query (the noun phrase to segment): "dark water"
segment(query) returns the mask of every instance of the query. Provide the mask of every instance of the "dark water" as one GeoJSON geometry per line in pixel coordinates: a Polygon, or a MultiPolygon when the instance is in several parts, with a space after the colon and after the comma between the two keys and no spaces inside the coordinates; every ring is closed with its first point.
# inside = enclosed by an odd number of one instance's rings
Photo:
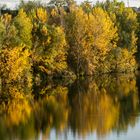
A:
{"type": "Polygon", "coordinates": [[[90,140],[131,140],[140,140],[140,102],[139,104],[140,96],[140,78],[139,74],[120,74],[118,75],[105,75],[98,77],[83,79],[76,81],[72,84],[67,85],[66,84],[60,84],[62,82],[58,82],[59,84],[49,84],[41,88],[37,88],[27,93],[26,87],[22,88],[18,86],[9,86],[1,91],[0,106],[0,140],[44,140],[48,139],[55,140],[55,139],[62,140],[83,140],[81,139],[90,140]]]}

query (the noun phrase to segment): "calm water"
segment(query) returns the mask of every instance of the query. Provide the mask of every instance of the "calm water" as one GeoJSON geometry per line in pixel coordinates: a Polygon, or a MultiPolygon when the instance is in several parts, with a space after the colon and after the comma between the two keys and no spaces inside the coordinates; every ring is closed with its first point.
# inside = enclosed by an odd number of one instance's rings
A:
{"type": "Polygon", "coordinates": [[[105,75],[103,76],[79,80],[72,84],[60,84],[63,82],[58,82],[59,84],[48,84],[39,88],[39,87],[32,90],[33,94],[26,87],[12,86],[5,87],[1,92],[0,105],[0,140],[45,140],[49,139],[53,140],[57,139],[58,140],[107,140],[140,140],[140,106],[139,102],[140,98],[140,76],[133,74],[122,75],[105,75]]]}

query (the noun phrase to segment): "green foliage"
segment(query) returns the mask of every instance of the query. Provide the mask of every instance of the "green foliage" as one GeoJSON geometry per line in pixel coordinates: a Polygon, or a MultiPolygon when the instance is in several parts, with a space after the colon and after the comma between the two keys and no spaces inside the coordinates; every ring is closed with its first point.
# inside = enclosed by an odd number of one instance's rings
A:
{"type": "Polygon", "coordinates": [[[45,9],[41,8],[37,8],[37,9],[33,11],[31,17],[33,24],[32,38],[34,43],[32,47],[32,56],[34,64],[42,71],[48,74],[58,73],[63,71],[67,69],[67,65],[66,61],[67,57],[67,46],[64,32],[62,28],[58,26],[52,26],[47,23],[47,13],[45,9]]]}
{"type": "Polygon", "coordinates": [[[26,0],[26,2],[22,0],[20,2],[19,9],[23,9],[27,14],[28,15],[30,15],[30,12],[34,9],[38,8],[39,7],[44,7],[44,5],[39,1],[29,1],[27,2],[26,0]]]}
{"type": "Polygon", "coordinates": [[[113,67],[117,67],[116,68],[116,70],[114,68],[112,69],[114,70],[110,69],[111,71],[132,71],[136,69],[137,67],[135,60],[135,54],[137,50],[137,44],[138,36],[137,38],[138,26],[138,22],[137,15],[132,8],[125,7],[125,4],[122,2],[117,2],[116,0],[112,1],[107,0],[106,2],[100,3],[96,3],[98,4],[94,7],[101,7],[108,12],[108,13],[118,30],[118,34],[119,38],[117,43],[117,47],[113,52],[109,54],[109,56],[114,62],[110,65],[114,65],[113,67]],[[120,59],[116,59],[116,57],[118,58],[120,59]],[[114,57],[114,61],[113,59],[114,57]]]}
{"type": "Polygon", "coordinates": [[[106,5],[105,11],[106,9],[107,11],[112,18],[114,14],[117,17],[113,20],[113,17],[112,19],[116,25],[118,28],[119,39],[118,44],[119,47],[127,48],[131,50],[131,49],[135,49],[136,47],[136,39],[137,41],[136,32],[138,24],[137,19],[137,15],[132,8],[129,8],[125,7],[124,3],[120,2],[122,3],[112,2],[108,2],[104,5],[106,5]]]}
{"type": "Polygon", "coordinates": [[[22,10],[20,10],[18,15],[14,18],[13,19],[11,15],[6,14],[2,16],[0,22],[1,28],[0,39],[1,37],[0,44],[1,48],[0,53],[0,62],[1,68],[0,72],[2,80],[2,86],[7,83],[21,83],[26,85],[27,86],[31,86],[32,84],[31,67],[32,65],[30,61],[30,52],[29,48],[31,47],[31,37],[32,25],[30,20],[27,16],[25,12],[22,10]]]}
{"type": "Polygon", "coordinates": [[[13,25],[13,21],[12,16],[8,14],[5,14],[1,16],[0,21],[0,28],[1,26],[0,31],[0,43],[1,49],[9,46],[13,47],[18,44],[16,42],[17,39],[17,35],[16,37],[17,34],[17,31],[15,26],[13,25]]]}
{"type": "Polygon", "coordinates": [[[23,10],[24,9],[20,9],[18,14],[14,19],[14,24],[17,30],[18,42],[19,40],[20,44],[24,44],[30,46],[31,46],[31,42],[32,43],[31,41],[32,35],[31,36],[32,29],[32,25],[31,21],[27,15],[23,10]]]}
{"type": "Polygon", "coordinates": [[[136,70],[137,68],[137,64],[135,58],[133,54],[133,52],[129,51],[125,48],[122,48],[118,47],[114,49],[108,54],[108,55],[105,61],[105,66],[107,67],[107,71],[112,72],[131,72],[136,70]]]}
{"type": "Polygon", "coordinates": [[[137,44],[138,48],[137,46],[136,59],[138,64],[138,68],[140,68],[140,13],[138,13],[137,16],[138,22],[138,26],[137,35],[138,37],[137,44]]]}

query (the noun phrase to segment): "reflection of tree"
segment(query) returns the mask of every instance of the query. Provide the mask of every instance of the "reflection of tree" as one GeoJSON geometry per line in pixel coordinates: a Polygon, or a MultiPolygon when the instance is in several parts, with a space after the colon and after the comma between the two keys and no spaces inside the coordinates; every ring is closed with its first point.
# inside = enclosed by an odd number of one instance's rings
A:
{"type": "Polygon", "coordinates": [[[112,131],[117,132],[127,131],[128,127],[136,125],[137,119],[137,115],[139,111],[139,103],[138,90],[136,84],[136,79],[134,75],[114,75],[112,76],[106,75],[100,77],[96,77],[77,81],[68,87],[54,84],[50,84],[41,90],[38,90],[35,98],[33,98],[31,94],[25,94],[25,92],[31,90],[24,89],[14,86],[6,88],[1,96],[0,105],[0,138],[7,139],[11,137],[15,139],[16,137],[20,139],[38,139],[41,133],[44,139],[49,138],[49,135],[52,129],[55,129],[56,134],[62,133],[66,134],[67,130],[71,129],[74,135],[77,134],[80,136],[84,137],[91,133],[96,132],[99,137],[102,137],[112,131]]]}
{"type": "MultiPolygon", "coordinates": [[[[101,135],[106,134],[114,125],[118,118],[119,110],[119,105],[115,103],[114,102],[111,97],[111,96],[108,95],[106,90],[103,88],[99,89],[99,88],[95,82],[96,81],[91,81],[87,90],[77,91],[75,89],[75,92],[81,92],[81,93],[78,94],[78,93],[73,94],[71,98],[71,104],[72,108],[74,108],[69,115],[70,115],[70,120],[69,122],[71,127],[74,132],[74,133],[78,133],[83,136],[90,132],[97,131],[98,134],[101,135]],[[80,99],[80,106],[78,103],[79,97],[80,99]],[[82,91],[87,91],[85,92],[82,91]]],[[[88,85],[84,83],[83,83],[86,87],[88,85]]],[[[84,85],[81,86],[84,88],[84,85]]]]}
{"type": "Polygon", "coordinates": [[[0,124],[1,122],[0,131],[0,138],[3,139],[9,139],[12,135],[12,139],[15,139],[15,135],[12,134],[16,132],[18,133],[22,130],[22,126],[27,123],[29,118],[30,118],[31,114],[31,110],[32,110],[30,105],[30,101],[31,97],[30,94],[26,95],[25,92],[26,88],[23,90],[18,84],[18,87],[10,85],[9,84],[7,88],[7,86],[3,87],[2,93],[1,95],[0,108],[0,124]]]}
{"type": "Polygon", "coordinates": [[[84,136],[89,133],[94,131],[97,132],[98,136],[102,136],[108,133],[113,129],[118,131],[118,130],[122,131],[127,129],[129,125],[133,126],[136,122],[136,116],[132,117],[133,114],[137,114],[138,112],[138,94],[136,84],[136,80],[134,75],[116,75],[112,76],[104,75],[104,76],[97,78],[80,81],[80,87],[82,88],[78,88],[78,85],[74,84],[72,86],[70,90],[69,99],[70,99],[71,107],[74,108],[69,114],[69,124],[71,127],[74,133],[77,133],[84,136]],[[78,104],[79,100],[80,98],[80,104],[78,104]]]}
{"type": "Polygon", "coordinates": [[[42,91],[40,91],[40,92],[45,94],[46,90],[46,94],[43,98],[41,97],[37,100],[33,100],[30,93],[27,94],[29,95],[25,95],[25,88],[23,91],[21,88],[17,88],[12,86],[5,89],[4,93],[2,96],[3,100],[5,96],[9,95],[5,99],[5,102],[0,104],[0,111],[1,115],[0,118],[0,122],[2,122],[0,128],[0,138],[7,139],[3,137],[6,135],[10,139],[11,135],[15,137],[12,138],[15,139],[16,135],[22,139],[37,138],[41,130],[43,132],[44,136],[44,137],[48,137],[51,129],[55,128],[56,132],[60,132],[64,130],[67,126],[68,114],[68,99],[67,94],[68,90],[67,87],[57,86],[55,88],[51,88],[47,87],[42,91]]]}
{"type": "Polygon", "coordinates": [[[11,124],[16,126],[19,125],[20,122],[26,122],[27,119],[30,115],[31,111],[31,107],[29,103],[29,96],[27,99],[27,95],[25,95],[23,91],[18,89],[16,86],[9,86],[5,91],[2,96],[2,97],[6,94],[8,95],[7,99],[6,97],[4,102],[4,99],[0,106],[1,110],[1,113],[4,113],[6,116],[6,121],[7,125],[9,125],[10,127],[11,124]]]}
{"type": "MultiPolygon", "coordinates": [[[[51,90],[52,94],[50,95],[45,96],[43,99],[38,99],[40,100],[36,102],[34,106],[34,111],[35,123],[36,127],[39,131],[41,129],[44,131],[42,132],[48,131],[53,128],[57,129],[55,130],[57,131],[61,131],[67,126],[68,112],[68,104],[67,93],[68,91],[66,87],[59,86],[55,88],[57,89],[53,89],[51,90]]],[[[50,89],[49,92],[50,94],[50,89]]]]}

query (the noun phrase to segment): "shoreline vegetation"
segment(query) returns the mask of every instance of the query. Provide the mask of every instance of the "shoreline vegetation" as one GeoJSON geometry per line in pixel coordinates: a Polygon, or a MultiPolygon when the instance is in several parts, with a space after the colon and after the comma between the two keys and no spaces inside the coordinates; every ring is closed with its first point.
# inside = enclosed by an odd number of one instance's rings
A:
{"type": "Polygon", "coordinates": [[[107,1],[103,3],[98,3],[92,6],[87,1],[78,6],[75,2],[68,0],[52,0],[53,6],[46,6],[37,2],[20,3],[17,13],[10,11],[0,16],[0,125],[0,139],[7,139],[47,139],[62,139],[77,139],[75,138],[85,139],[93,135],[100,139],[104,139],[111,135],[114,138],[121,138],[122,134],[126,136],[129,132],[137,138],[137,125],[139,127],[140,104],[140,73],[136,71],[139,69],[140,53],[139,45],[140,43],[140,15],[131,8],[125,7],[124,3],[115,1],[111,2],[107,1]],[[136,133],[131,133],[132,128],[136,133]]]}
{"type": "Polygon", "coordinates": [[[47,79],[64,78],[68,77],[68,80],[73,81],[76,77],[85,76],[89,76],[106,73],[120,73],[133,72],[139,69],[139,56],[140,48],[139,50],[140,38],[140,14],[129,7],[125,7],[125,3],[115,1],[98,2],[94,5],[91,5],[87,0],[79,5],[78,5],[72,0],[51,0],[51,6],[46,6],[38,2],[32,2],[30,1],[26,3],[22,1],[19,6],[17,14],[10,12],[0,15],[0,67],[1,85],[16,83],[30,87],[34,85],[39,85],[47,79]]]}

